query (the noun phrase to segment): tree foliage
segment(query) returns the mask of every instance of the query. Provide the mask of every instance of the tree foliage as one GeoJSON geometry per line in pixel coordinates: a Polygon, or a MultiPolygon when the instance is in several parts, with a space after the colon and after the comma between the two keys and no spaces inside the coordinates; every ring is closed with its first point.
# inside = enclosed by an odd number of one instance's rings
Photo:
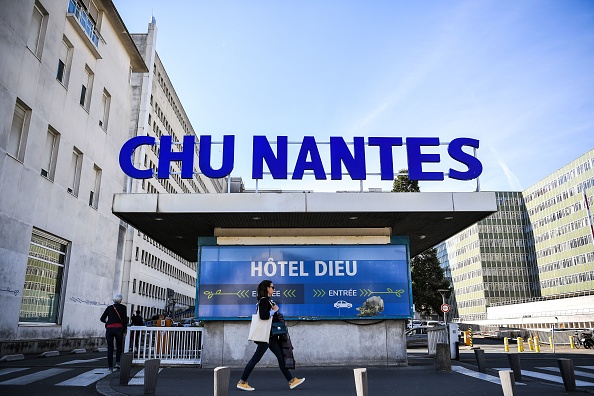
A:
{"type": "Polygon", "coordinates": [[[444,277],[444,273],[439,262],[436,249],[432,248],[416,256],[411,261],[411,271],[413,300],[416,310],[423,315],[429,315],[435,313],[439,313],[442,302],[441,294],[437,291],[440,289],[450,289],[450,282],[444,277]]]}
{"type": "MultiPolygon", "coordinates": [[[[450,289],[449,281],[444,277],[444,273],[437,258],[437,253],[435,249],[431,248],[411,259],[411,272],[413,300],[416,310],[423,315],[428,315],[440,312],[440,308],[442,303],[442,299],[438,289],[450,289]]],[[[404,193],[407,192],[420,192],[418,181],[413,181],[408,178],[408,169],[402,169],[396,179],[394,180],[392,192],[404,193]]]]}
{"type": "Polygon", "coordinates": [[[417,180],[410,180],[408,176],[408,169],[402,169],[398,172],[400,173],[396,178],[393,183],[393,187],[392,192],[420,192],[419,184],[417,180]]]}

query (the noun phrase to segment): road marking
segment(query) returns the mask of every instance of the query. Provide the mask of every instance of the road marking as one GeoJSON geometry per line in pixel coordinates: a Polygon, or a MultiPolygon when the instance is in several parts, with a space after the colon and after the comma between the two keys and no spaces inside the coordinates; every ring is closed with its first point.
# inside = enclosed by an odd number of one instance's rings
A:
{"type": "Polygon", "coordinates": [[[109,370],[106,368],[100,368],[91,370],[72,378],[57,384],[57,386],[77,386],[82,387],[87,386],[105,377],[110,374],[109,370]]]}
{"type": "MultiPolygon", "coordinates": [[[[464,367],[458,366],[452,366],[452,371],[465,375],[472,377],[490,382],[501,385],[500,378],[490,375],[470,370],[464,367]]],[[[516,382],[516,385],[526,385],[520,382],[516,382]]]]}
{"type": "MultiPolygon", "coordinates": [[[[587,372],[578,370],[574,370],[574,374],[577,376],[585,377],[594,379],[594,374],[587,372]]],[[[560,374],[560,371],[558,367],[537,367],[535,368],[549,371],[553,371],[559,374],[560,374]]]]}
{"type": "MultiPolygon", "coordinates": [[[[144,385],[144,369],[141,369],[128,383],[128,385],[144,385]]],[[[161,372],[163,368],[159,368],[159,372],[161,372]]]]}
{"type": "Polygon", "coordinates": [[[72,364],[85,363],[92,362],[104,359],[106,359],[106,357],[101,357],[97,358],[82,360],[74,360],[61,363],[57,364],[58,365],[67,365],[72,364]]]}
{"type": "Polygon", "coordinates": [[[21,371],[26,370],[28,370],[28,368],[6,368],[4,369],[0,369],[0,376],[6,375],[12,373],[21,371]]]}
{"type": "Polygon", "coordinates": [[[576,367],[582,368],[594,370],[594,366],[578,366],[576,367]]]}
{"type": "MultiPolygon", "coordinates": [[[[562,377],[533,371],[525,370],[521,370],[522,376],[532,377],[534,378],[546,380],[557,383],[563,383],[562,377]]],[[[585,387],[594,386],[594,383],[586,382],[587,381],[576,380],[576,386],[581,386],[585,387]]],[[[496,368],[496,370],[510,370],[507,368],[496,368]]]]}
{"type": "Polygon", "coordinates": [[[31,374],[9,380],[1,382],[0,381],[0,385],[24,385],[56,375],[65,372],[72,370],[70,369],[63,369],[53,368],[31,374]]]}

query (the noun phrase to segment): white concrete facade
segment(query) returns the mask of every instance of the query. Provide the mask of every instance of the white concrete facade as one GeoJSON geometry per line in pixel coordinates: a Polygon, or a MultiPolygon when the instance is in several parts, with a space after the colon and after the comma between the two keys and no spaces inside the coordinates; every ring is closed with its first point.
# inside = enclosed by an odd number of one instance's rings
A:
{"type": "Polygon", "coordinates": [[[111,1],[28,0],[24,1],[3,1],[0,10],[0,198],[0,304],[3,308],[0,317],[0,338],[18,340],[100,336],[104,332],[99,317],[115,293],[120,290],[125,226],[110,212],[113,194],[124,191],[126,181],[118,165],[118,150],[128,137],[131,88],[129,79],[132,71],[140,72],[147,69],[111,1]],[[52,248],[32,243],[33,234],[39,234],[52,248]],[[60,257],[63,267],[59,272],[52,256],[60,257]],[[81,27],[81,12],[86,15],[87,31],[81,27]],[[54,243],[64,247],[64,252],[55,252],[54,243]],[[52,275],[58,284],[47,285],[52,275]],[[19,109],[24,110],[24,119],[19,118],[19,109]]]}

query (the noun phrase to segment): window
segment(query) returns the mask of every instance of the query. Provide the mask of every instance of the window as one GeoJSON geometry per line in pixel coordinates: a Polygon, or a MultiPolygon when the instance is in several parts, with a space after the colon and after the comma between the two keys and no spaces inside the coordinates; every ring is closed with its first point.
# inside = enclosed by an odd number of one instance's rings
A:
{"type": "Polygon", "coordinates": [[[104,89],[103,93],[102,102],[102,108],[101,117],[102,117],[99,121],[99,126],[105,131],[107,131],[108,122],[110,107],[111,95],[104,89]]]}
{"type": "Polygon", "coordinates": [[[84,76],[79,103],[85,110],[89,111],[91,94],[94,75],[90,68],[85,64],[85,69],[86,75],[84,76]]]}
{"type": "Polygon", "coordinates": [[[30,109],[17,99],[13,116],[7,149],[7,153],[22,162],[24,159],[24,154],[27,138],[28,122],[30,114],[30,109]]]}
{"type": "Polygon", "coordinates": [[[41,172],[41,176],[48,178],[50,180],[54,179],[55,170],[55,166],[59,142],[59,134],[49,126],[47,133],[44,149],[42,156],[41,172]]]}
{"type": "Polygon", "coordinates": [[[78,196],[78,192],[80,180],[80,176],[82,164],[82,159],[83,155],[78,149],[74,148],[72,153],[72,157],[71,161],[69,179],[68,184],[67,191],[75,196],[78,196]]]}
{"type": "Polygon", "coordinates": [[[95,179],[93,188],[90,192],[89,202],[89,206],[90,206],[96,209],[98,208],[98,203],[100,187],[102,170],[96,165],[94,165],[94,167],[95,179]]]}
{"type": "Polygon", "coordinates": [[[47,13],[40,4],[36,2],[33,8],[32,16],[29,28],[27,43],[27,47],[39,58],[41,58],[41,56],[43,45],[43,39],[45,32],[47,21],[47,13]]]}
{"type": "Polygon", "coordinates": [[[59,49],[59,55],[56,79],[61,82],[66,88],[70,72],[70,66],[71,64],[73,47],[67,38],[63,36],[62,44],[59,49]]]}
{"type": "Polygon", "coordinates": [[[58,323],[61,300],[61,292],[65,266],[68,242],[34,228],[32,234],[27,264],[19,317],[19,322],[58,323]]]}

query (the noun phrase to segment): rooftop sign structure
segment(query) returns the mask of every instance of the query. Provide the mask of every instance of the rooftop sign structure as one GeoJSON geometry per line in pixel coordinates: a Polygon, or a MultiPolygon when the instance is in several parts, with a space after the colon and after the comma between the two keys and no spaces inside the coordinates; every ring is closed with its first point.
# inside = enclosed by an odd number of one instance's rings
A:
{"type": "MultiPolygon", "coordinates": [[[[330,137],[330,164],[323,163],[318,144],[314,136],[305,136],[301,142],[297,158],[293,162],[289,161],[288,148],[289,142],[287,136],[278,136],[276,140],[271,142],[264,136],[254,136],[252,150],[252,179],[262,179],[264,175],[264,164],[266,164],[273,179],[286,179],[301,180],[306,172],[312,172],[317,180],[327,180],[329,170],[331,180],[341,180],[343,176],[343,165],[352,180],[365,180],[368,174],[367,167],[370,158],[379,162],[381,180],[394,180],[394,167],[393,148],[398,147],[405,147],[407,161],[408,175],[411,180],[427,181],[444,181],[446,174],[450,179],[463,180],[472,180],[478,178],[484,168],[476,156],[464,150],[475,150],[479,148],[479,140],[464,137],[456,138],[447,144],[447,151],[450,158],[459,164],[459,167],[446,169],[442,171],[423,171],[423,164],[438,164],[442,161],[440,154],[428,152],[433,147],[443,145],[437,137],[369,137],[366,142],[364,137],[354,137],[352,143],[348,143],[341,137],[330,137]],[[293,171],[288,171],[291,164],[293,171]],[[348,146],[353,145],[352,152],[348,146]]],[[[133,165],[134,150],[144,145],[153,146],[160,145],[157,178],[165,179],[170,177],[170,162],[175,161],[181,162],[181,178],[191,179],[195,173],[194,168],[195,146],[199,145],[200,154],[198,161],[199,172],[210,178],[221,178],[229,176],[234,169],[235,149],[235,135],[225,135],[222,144],[222,163],[218,169],[213,169],[211,162],[211,148],[214,143],[210,135],[201,135],[199,143],[194,136],[184,136],[183,142],[172,142],[172,136],[163,135],[158,143],[155,137],[147,136],[136,136],[127,141],[121,149],[119,159],[121,169],[130,177],[138,179],[153,178],[153,169],[139,169],[133,165]],[[180,144],[180,149],[173,149],[180,144]]]]}

